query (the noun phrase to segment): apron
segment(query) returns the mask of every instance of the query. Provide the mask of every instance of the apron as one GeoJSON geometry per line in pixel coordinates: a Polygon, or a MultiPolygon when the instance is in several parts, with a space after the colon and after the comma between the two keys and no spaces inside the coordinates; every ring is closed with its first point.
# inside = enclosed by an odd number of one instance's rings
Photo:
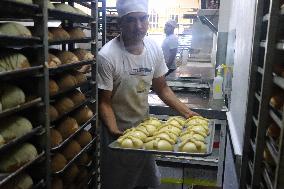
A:
{"type": "MultiPolygon", "coordinates": [[[[106,126],[102,125],[101,145],[102,145],[101,161],[102,189],[132,189],[138,186],[157,187],[160,183],[160,174],[153,155],[148,154],[114,151],[108,148],[108,144],[117,139],[111,136],[106,126]]],[[[115,115],[118,128],[122,131],[137,125],[145,118],[149,116],[148,94],[151,84],[153,76],[153,70],[144,74],[131,74],[126,68],[125,64],[132,64],[127,60],[125,52],[127,53],[122,40],[119,41],[122,48],[123,63],[124,73],[117,88],[113,90],[112,107],[115,115]]],[[[147,44],[144,44],[144,61],[148,60],[146,51],[147,49],[147,44]]]]}

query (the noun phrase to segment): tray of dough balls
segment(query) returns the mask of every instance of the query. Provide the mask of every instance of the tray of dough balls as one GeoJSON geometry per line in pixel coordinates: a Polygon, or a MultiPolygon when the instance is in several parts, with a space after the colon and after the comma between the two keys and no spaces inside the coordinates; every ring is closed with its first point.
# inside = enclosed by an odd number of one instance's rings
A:
{"type": "Polygon", "coordinates": [[[178,116],[168,116],[165,122],[154,117],[150,117],[146,119],[136,127],[124,131],[123,135],[109,145],[110,148],[114,150],[129,151],[149,153],[156,154],[168,155],[183,156],[209,156],[212,152],[215,130],[214,120],[210,120],[200,116],[194,116],[188,119],[178,116]]]}

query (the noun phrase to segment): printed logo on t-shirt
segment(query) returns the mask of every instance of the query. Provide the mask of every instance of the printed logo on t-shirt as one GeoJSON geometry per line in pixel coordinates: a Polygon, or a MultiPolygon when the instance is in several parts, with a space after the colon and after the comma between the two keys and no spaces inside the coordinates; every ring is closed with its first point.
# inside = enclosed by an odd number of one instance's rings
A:
{"type": "Polygon", "coordinates": [[[132,69],[129,73],[131,75],[132,75],[147,76],[151,74],[152,70],[152,67],[151,69],[149,68],[134,68],[136,69],[132,69]]]}

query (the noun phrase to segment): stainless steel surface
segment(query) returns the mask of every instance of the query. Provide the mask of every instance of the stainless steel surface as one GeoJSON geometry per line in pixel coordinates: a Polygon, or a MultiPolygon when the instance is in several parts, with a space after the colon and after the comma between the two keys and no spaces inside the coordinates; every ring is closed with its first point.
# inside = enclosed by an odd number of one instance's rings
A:
{"type": "MultiPolygon", "coordinates": [[[[144,153],[160,155],[182,156],[190,156],[194,157],[198,156],[203,157],[208,156],[212,154],[213,145],[215,133],[215,120],[210,120],[209,125],[209,134],[205,139],[205,143],[207,147],[207,149],[205,153],[196,153],[180,152],[179,149],[179,145],[181,142],[181,141],[178,137],[177,142],[174,146],[174,147],[173,151],[169,151],[151,150],[145,149],[145,147],[141,148],[143,149],[126,148],[122,148],[117,141],[112,142],[109,146],[111,149],[124,152],[126,153],[129,152],[144,153]]],[[[187,129],[185,128],[182,130],[184,131],[187,129]]]]}

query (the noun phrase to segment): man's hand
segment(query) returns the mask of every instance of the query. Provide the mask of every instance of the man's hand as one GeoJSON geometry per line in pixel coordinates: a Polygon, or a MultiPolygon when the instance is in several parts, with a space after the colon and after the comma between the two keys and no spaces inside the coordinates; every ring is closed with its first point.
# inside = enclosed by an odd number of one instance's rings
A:
{"type": "Polygon", "coordinates": [[[188,115],[185,115],[186,120],[187,119],[194,116],[201,116],[199,114],[195,112],[190,110],[187,114],[188,115]]]}
{"type": "Polygon", "coordinates": [[[123,132],[118,129],[115,129],[110,131],[111,135],[115,136],[113,137],[118,137],[124,134],[123,133],[123,132]]]}

